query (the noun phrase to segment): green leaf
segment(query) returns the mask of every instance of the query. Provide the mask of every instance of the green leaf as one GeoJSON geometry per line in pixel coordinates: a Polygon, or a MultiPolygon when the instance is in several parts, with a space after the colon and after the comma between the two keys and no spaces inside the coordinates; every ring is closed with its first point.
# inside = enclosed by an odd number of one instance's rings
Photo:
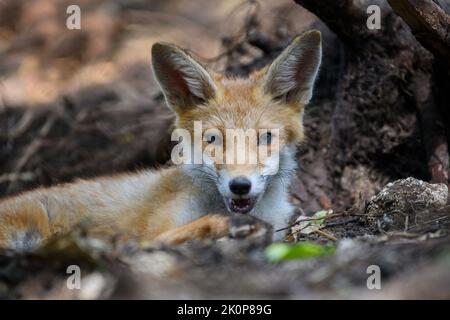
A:
{"type": "Polygon", "coordinates": [[[323,246],[316,244],[307,242],[303,242],[298,244],[292,245],[284,243],[275,243],[271,245],[266,248],[265,252],[267,259],[273,262],[277,262],[289,260],[301,260],[314,258],[331,255],[335,252],[335,246],[323,246]]]}
{"type": "Polygon", "coordinates": [[[313,216],[314,219],[318,219],[314,221],[314,220],[312,221],[314,225],[319,226],[317,227],[322,227],[322,226],[324,222],[325,217],[329,214],[329,211],[327,210],[323,210],[316,212],[313,216]]]}
{"type": "Polygon", "coordinates": [[[296,221],[296,225],[292,227],[292,231],[294,234],[298,233],[307,235],[316,231],[322,228],[323,226],[324,220],[326,216],[332,212],[333,211],[325,210],[324,210],[316,212],[312,217],[302,216],[298,217],[296,221]]]}

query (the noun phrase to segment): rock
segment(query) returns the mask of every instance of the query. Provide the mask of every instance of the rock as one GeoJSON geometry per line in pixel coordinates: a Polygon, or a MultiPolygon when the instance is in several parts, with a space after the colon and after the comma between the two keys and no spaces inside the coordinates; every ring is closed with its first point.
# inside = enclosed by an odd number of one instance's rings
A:
{"type": "Polygon", "coordinates": [[[410,177],[410,178],[398,180],[387,184],[376,196],[372,197],[366,208],[366,216],[365,220],[368,224],[383,230],[407,230],[409,225],[413,224],[413,221],[417,222],[417,215],[425,215],[430,211],[437,210],[443,207],[447,204],[448,196],[448,187],[444,184],[432,184],[410,177]]]}

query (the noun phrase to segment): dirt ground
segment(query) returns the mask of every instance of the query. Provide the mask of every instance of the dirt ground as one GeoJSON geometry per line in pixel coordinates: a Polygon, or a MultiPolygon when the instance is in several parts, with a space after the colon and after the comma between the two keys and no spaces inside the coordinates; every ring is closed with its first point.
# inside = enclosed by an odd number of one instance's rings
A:
{"type": "MultiPolygon", "coordinates": [[[[388,126],[381,139],[346,145],[344,152],[355,157],[338,171],[329,166],[334,155],[331,151],[336,94],[342,65],[341,47],[335,35],[313,15],[291,1],[197,1],[77,0],[83,11],[82,30],[65,29],[65,8],[74,1],[36,0],[31,3],[19,0],[0,0],[0,197],[6,197],[40,186],[163,165],[169,160],[172,115],[165,105],[150,70],[150,46],[157,41],[172,42],[188,48],[209,67],[234,75],[244,75],[263,66],[274,58],[294,35],[308,29],[317,28],[323,32],[324,57],[316,92],[305,116],[307,140],[298,150],[299,171],[291,187],[291,199],[306,223],[314,221],[313,215],[320,211],[328,213],[319,229],[307,234],[297,222],[286,241],[292,244],[312,243],[335,248],[334,254],[315,258],[272,261],[268,258],[270,227],[259,221],[253,221],[263,231],[256,237],[231,238],[187,244],[179,247],[140,247],[132,243],[101,242],[90,238],[82,227],[35,253],[20,255],[8,251],[0,253],[0,298],[42,299],[227,298],[285,298],[289,299],[350,298],[364,299],[379,298],[450,298],[450,211],[447,186],[443,184],[428,184],[426,157],[419,132],[408,123],[400,138],[388,126]],[[79,265],[82,271],[82,290],[67,289],[68,265],[79,265]],[[368,290],[369,266],[378,266],[381,271],[381,289],[368,290]],[[363,146],[383,146],[384,154],[363,146]]],[[[359,126],[371,128],[370,117],[361,110],[359,126]]],[[[408,111],[401,119],[409,119],[408,111]]]]}

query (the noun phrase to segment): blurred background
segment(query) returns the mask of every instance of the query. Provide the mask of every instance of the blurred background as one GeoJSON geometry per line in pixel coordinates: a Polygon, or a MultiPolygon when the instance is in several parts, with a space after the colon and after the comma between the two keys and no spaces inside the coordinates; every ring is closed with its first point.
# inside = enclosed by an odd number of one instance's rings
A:
{"type": "MultiPolygon", "coordinates": [[[[139,88],[150,96],[157,92],[149,67],[149,54],[152,44],[157,41],[171,42],[190,49],[205,60],[212,59],[222,53],[222,39],[237,36],[244,25],[245,16],[254,5],[251,1],[232,0],[228,1],[157,1],[122,0],[118,1],[75,1],[81,10],[81,30],[72,30],[66,29],[67,8],[75,2],[58,0],[18,1],[2,0],[0,10],[0,49],[2,54],[1,73],[2,84],[1,93],[3,106],[41,106],[51,103],[65,95],[94,86],[105,85],[117,85],[135,80],[137,76],[145,78],[147,85],[139,88]]],[[[294,6],[289,0],[282,1],[260,1],[257,7],[264,19],[262,30],[285,29],[289,28],[300,32],[312,22],[313,18],[298,6],[294,6]]],[[[128,84],[137,89],[134,82],[128,84]]]]}

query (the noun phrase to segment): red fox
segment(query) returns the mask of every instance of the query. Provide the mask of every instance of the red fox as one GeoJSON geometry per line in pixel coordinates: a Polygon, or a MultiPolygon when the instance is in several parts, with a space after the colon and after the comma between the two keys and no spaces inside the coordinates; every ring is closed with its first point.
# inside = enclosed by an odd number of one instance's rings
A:
{"type": "MultiPolygon", "coordinates": [[[[297,145],[304,139],[303,124],[304,107],[312,97],[313,87],[321,61],[321,35],[319,31],[309,31],[295,38],[287,48],[268,66],[251,74],[248,78],[231,78],[208,71],[183,49],[171,44],[157,43],[152,46],[152,66],[154,75],[165,97],[166,103],[176,114],[176,128],[195,135],[194,122],[200,122],[202,126],[201,148],[223,147],[230,142],[223,139],[229,129],[255,130],[257,141],[255,145],[244,144],[245,150],[236,149],[237,153],[255,154],[263,147],[278,157],[264,156],[255,163],[235,163],[227,153],[225,161],[203,161],[199,163],[184,163],[154,171],[147,170],[136,173],[86,180],[40,189],[2,200],[0,204],[0,247],[24,251],[33,250],[52,237],[69,232],[74,226],[87,218],[91,223],[93,232],[99,236],[106,237],[119,234],[133,240],[178,244],[191,240],[222,237],[228,234],[231,214],[248,214],[257,217],[273,226],[274,230],[286,227],[293,213],[293,207],[288,201],[289,180],[296,170],[295,154],[297,145]]],[[[273,238],[280,240],[286,235],[278,231],[273,238]]]]}

